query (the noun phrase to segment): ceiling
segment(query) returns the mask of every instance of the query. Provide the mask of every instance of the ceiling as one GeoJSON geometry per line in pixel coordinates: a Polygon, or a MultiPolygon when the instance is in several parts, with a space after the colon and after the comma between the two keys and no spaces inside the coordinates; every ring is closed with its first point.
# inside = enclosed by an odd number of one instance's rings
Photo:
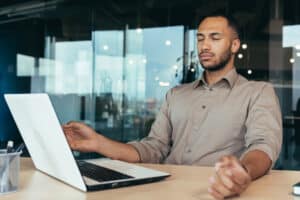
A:
{"type": "Polygon", "coordinates": [[[49,23],[60,24],[64,26],[69,26],[72,31],[76,26],[78,31],[86,31],[91,29],[98,30],[124,29],[127,24],[130,28],[143,27],[152,27],[178,25],[184,25],[190,28],[196,28],[201,18],[209,13],[221,12],[234,15],[241,26],[242,34],[247,34],[247,38],[252,37],[264,38],[270,34],[268,27],[271,19],[282,18],[286,21],[299,22],[299,4],[298,0],[289,0],[289,3],[282,0],[249,0],[247,1],[233,0],[138,0],[39,0],[0,0],[0,25],[5,24],[18,22],[26,20],[39,19],[49,23]],[[289,9],[287,12],[283,9],[289,9]]]}

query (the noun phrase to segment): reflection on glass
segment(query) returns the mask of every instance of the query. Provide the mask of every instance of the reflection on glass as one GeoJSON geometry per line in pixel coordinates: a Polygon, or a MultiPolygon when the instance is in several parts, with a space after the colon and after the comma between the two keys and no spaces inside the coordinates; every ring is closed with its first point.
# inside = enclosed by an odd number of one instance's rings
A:
{"type": "Polygon", "coordinates": [[[17,76],[34,76],[35,70],[35,58],[30,56],[19,54],[17,54],[17,76]]]}
{"type": "Polygon", "coordinates": [[[92,91],[92,45],[91,41],[77,41],[75,42],[57,42],[55,46],[55,57],[56,63],[54,72],[55,76],[49,78],[46,82],[47,92],[69,94],[67,93],[84,94],[90,94],[92,91]]]}
{"type": "Polygon", "coordinates": [[[298,47],[300,44],[300,36],[299,38],[300,32],[300,25],[285,25],[287,26],[283,26],[283,42],[282,46],[285,47],[298,47]]]}
{"type": "Polygon", "coordinates": [[[39,61],[39,73],[37,73],[41,76],[47,77],[51,78],[49,77],[54,77],[55,73],[55,67],[57,62],[55,60],[43,58],[40,58],[39,61]]]}
{"type": "Polygon", "coordinates": [[[95,101],[95,129],[100,132],[109,137],[114,139],[121,140],[122,138],[121,114],[123,105],[122,106],[123,98],[123,47],[124,35],[123,31],[95,31],[93,34],[94,38],[95,58],[95,72],[93,76],[94,80],[94,92],[96,96],[95,101]]]}

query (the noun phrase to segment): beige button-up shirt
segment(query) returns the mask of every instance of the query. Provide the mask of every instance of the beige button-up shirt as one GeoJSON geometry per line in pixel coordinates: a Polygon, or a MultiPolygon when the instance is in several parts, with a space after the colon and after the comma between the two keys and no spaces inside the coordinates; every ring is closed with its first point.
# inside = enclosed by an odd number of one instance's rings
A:
{"type": "Polygon", "coordinates": [[[201,79],[189,84],[185,84],[173,88],[167,93],[166,98],[155,121],[152,126],[149,136],[140,141],[130,142],[137,150],[140,156],[142,162],[196,165],[213,166],[223,155],[233,155],[239,158],[251,150],[260,150],[266,153],[274,163],[277,159],[281,149],[282,139],[282,119],[278,99],[271,84],[265,82],[249,81],[239,74],[233,69],[222,79],[214,85],[208,86],[205,81],[203,75],[201,79]]]}

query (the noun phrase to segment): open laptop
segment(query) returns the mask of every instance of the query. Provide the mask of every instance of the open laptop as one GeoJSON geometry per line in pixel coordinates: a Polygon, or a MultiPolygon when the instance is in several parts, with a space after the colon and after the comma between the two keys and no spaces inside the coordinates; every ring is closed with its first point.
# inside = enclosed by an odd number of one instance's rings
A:
{"type": "Polygon", "coordinates": [[[105,158],[81,161],[76,161],[68,144],[51,102],[47,94],[5,94],[4,96],[10,110],[26,145],[31,156],[34,164],[37,169],[70,185],[83,191],[91,191],[146,183],[160,180],[171,175],[170,174],[150,169],[120,161],[105,158]]]}

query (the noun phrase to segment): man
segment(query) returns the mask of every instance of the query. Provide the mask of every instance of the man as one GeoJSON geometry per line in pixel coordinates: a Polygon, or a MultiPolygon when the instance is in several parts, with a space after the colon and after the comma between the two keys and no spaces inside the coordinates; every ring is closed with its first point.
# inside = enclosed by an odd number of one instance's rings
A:
{"type": "Polygon", "coordinates": [[[200,79],[190,84],[186,84],[173,88],[167,93],[166,98],[148,136],[141,141],[124,144],[106,138],[82,123],[71,122],[64,126],[66,136],[71,148],[86,152],[97,152],[111,158],[132,162],[145,162],[215,166],[215,173],[210,179],[209,193],[216,199],[222,199],[226,197],[240,194],[247,188],[251,181],[266,174],[278,157],[280,151],[282,138],[281,113],[276,95],[271,85],[266,83],[249,81],[237,74],[234,65],[234,58],[240,47],[240,41],[237,26],[230,17],[217,15],[207,17],[200,23],[197,34],[199,58],[205,71],[200,79]]]}

